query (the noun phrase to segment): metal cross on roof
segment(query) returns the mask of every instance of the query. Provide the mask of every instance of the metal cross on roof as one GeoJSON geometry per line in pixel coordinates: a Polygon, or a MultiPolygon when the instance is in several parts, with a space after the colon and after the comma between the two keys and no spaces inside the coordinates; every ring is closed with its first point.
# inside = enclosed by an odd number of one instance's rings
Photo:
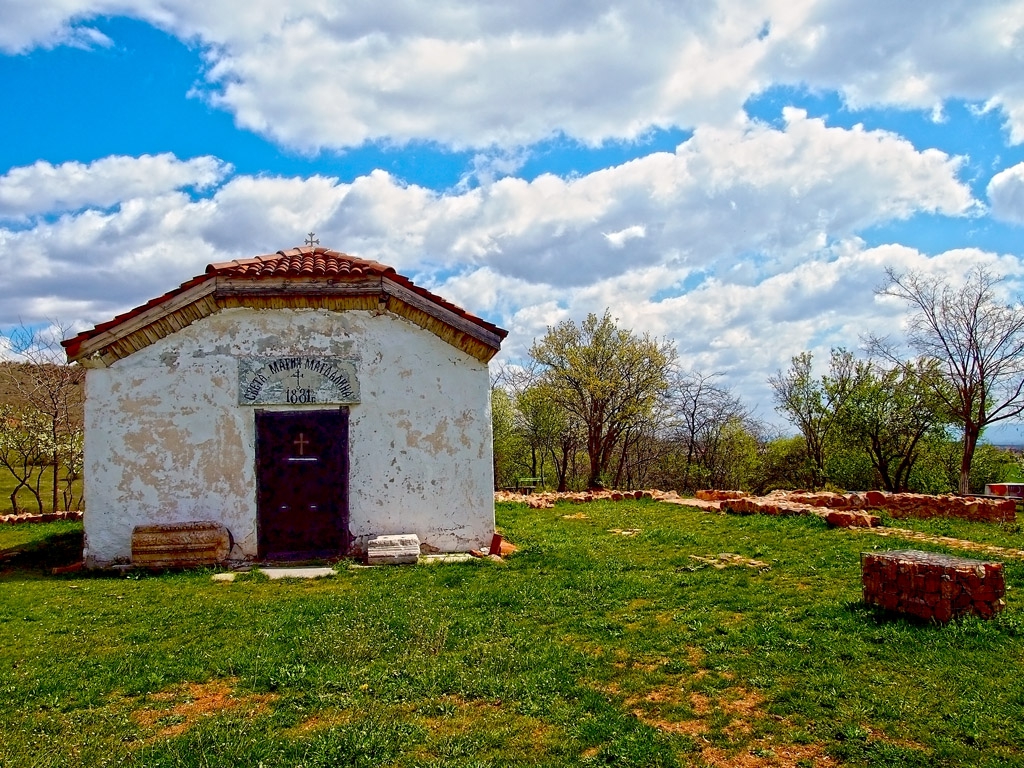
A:
{"type": "Polygon", "coordinates": [[[311,246],[320,244],[320,239],[314,239],[314,232],[309,232],[306,240],[304,241],[305,245],[311,246]]]}

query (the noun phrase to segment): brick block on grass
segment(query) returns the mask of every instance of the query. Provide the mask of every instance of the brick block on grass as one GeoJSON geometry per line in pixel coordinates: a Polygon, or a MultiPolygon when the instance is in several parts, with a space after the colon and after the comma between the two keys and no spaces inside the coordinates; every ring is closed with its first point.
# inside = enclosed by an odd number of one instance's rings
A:
{"type": "Polygon", "coordinates": [[[1005,583],[1002,564],[915,550],[895,550],[875,553],[862,553],[862,582],[864,603],[890,611],[942,624],[961,616],[974,615],[987,619],[1004,609],[1005,583]]]}

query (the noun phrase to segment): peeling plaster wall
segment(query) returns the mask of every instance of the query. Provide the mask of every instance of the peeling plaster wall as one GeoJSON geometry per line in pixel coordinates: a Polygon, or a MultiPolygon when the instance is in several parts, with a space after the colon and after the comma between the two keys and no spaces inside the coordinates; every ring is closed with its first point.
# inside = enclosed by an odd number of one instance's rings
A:
{"type": "Polygon", "coordinates": [[[201,320],[112,365],[87,371],[85,465],[87,565],[102,566],[130,559],[132,528],[137,525],[212,520],[224,523],[235,541],[232,558],[257,556],[254,408],[238,404],[238,357],[341,356],[355,361],[362,402],[350,406],[350,530],[358,546],[372,535],[412,532],[440,551],[462,551],[487,544],[494,528],[489,381],[487,366],[402,318],[362,311],[228,309],[201,320]]]}

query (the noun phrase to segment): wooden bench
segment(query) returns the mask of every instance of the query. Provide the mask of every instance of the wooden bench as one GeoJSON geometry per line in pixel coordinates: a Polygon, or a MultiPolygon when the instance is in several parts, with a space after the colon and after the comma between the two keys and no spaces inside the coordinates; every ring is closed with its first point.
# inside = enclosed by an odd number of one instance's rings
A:
{"type": "Polygon", "coordinates": [[[544,481],[543,475],[540,477],[521,477],[516,479],[516,491],[523,493],[531,493],[536,489],[537,485],[543,485],[544,481]]]}

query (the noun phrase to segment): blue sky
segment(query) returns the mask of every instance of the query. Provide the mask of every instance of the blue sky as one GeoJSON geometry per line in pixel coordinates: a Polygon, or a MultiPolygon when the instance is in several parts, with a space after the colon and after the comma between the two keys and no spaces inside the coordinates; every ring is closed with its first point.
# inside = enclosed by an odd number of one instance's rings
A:
{"type": "Polygon", "coordinates": [[[875,0],[753,0],[715,3],[527,2],[508,7],[453,0],[418,7],[390,0],[338,3],[221,2],[66,0],[33,3],[0,0],[0,84],[0,267],[0,329],[55,320],[82,329],[144,302],[201,272],[207,263],[291,248],[314,230],[323,245],[384,263],[510,331],[501,359],[514,362],[550,324],[609,308],[627,326],[675,340],[683,365],[722,376],[763,417],[776,421],[766,378],[806,348],[824,362],[832,345],[857,349],[864,333],[898,333],[906,310],[873,294],[888,267],[940,274],[955,282],[976,265],[1004,274],[1009,297],[1024,285],[1024,63],[1024,1],[882,3],[875,0]]]}

